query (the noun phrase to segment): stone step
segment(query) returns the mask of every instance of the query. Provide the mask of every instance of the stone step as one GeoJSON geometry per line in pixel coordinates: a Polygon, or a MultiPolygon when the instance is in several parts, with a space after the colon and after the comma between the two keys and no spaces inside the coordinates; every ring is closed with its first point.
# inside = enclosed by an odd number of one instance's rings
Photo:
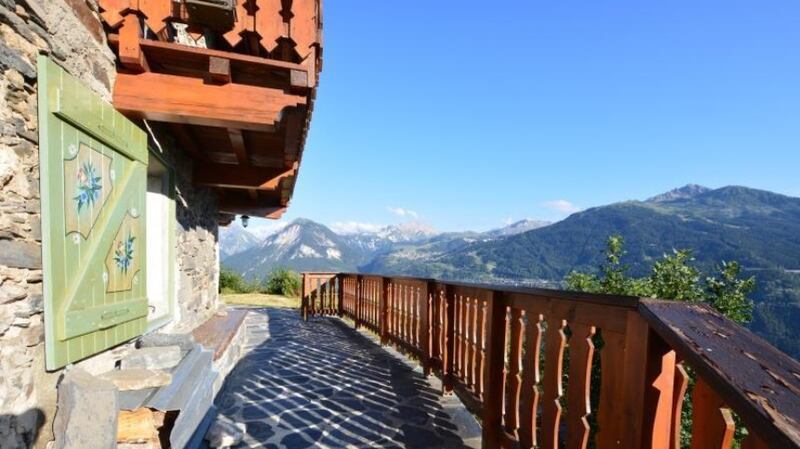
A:
{"type": "Polygon", "coordinates": [[[183,356],[180,346],[172,345],[173,346],[142,347],[131,352],[121,360],[121,369],[169,369],[178,365],[181,361],[183,356]]]}

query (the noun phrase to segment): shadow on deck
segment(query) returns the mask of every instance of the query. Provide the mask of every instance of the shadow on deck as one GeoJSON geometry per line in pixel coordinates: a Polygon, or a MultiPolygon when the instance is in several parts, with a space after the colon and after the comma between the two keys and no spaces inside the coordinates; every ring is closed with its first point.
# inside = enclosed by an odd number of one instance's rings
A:
{"type": "Polygon", "coordinates": [[[421,372],[336,318],[317,318],[304,323],[295,310],[269,309],[253,309],[246,320],[248,340],[247,353],[231,374],[217,400],[217,405],[222,415],[247,424],[247,434],[241,447],[264,448],[305,448],[312,447],[345,448],[456,448],[480,447],[480,429],[469,418],[458,401],[452,397],[443,399],[421,372]]]}

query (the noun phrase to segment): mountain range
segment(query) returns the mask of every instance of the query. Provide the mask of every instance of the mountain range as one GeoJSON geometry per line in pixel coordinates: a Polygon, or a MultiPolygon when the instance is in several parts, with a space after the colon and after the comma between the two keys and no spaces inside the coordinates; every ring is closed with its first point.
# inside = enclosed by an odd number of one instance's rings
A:
{"type": "Polygon", "coordinates": [[[222,229],[220,235],[220,253],[224,265],[241,273],[248,279],[258,279],[279,266],[301,271],[354,271],[362,269],[378,257],[419,247],[423,251],[448,251],[480,241],[488,241],[546,226],[549,222],[533,220],[522,220],[501,228],[482,233],[476,232],[441,233],[429,226],[420,223],[412,222],[389,226],[370,232],[337,233],[326,226],[308,219],[296,220],[260,241],[240,225],[236,224],[222,229]]]}
{"type": "MultiPolygon", "coordinates": [[[[373,233],[338,234],[321,224],[308,220],[297,220],[261,242],[223,259],[223,264],[253,279],[260,278],[274,267],[283,266],[297,270],[354,271],[439,278],[452,280],[557,286],[571,270],[593,271],[602,263],[606,237],[613,235],[623,235],[627,252],[623,262],[630,266],[632,275],[645,275],[654,260],[675,249],[691,249],[697,266],[708,271],[724,260],[736,260],[757,280],[756,309],[751,328],[788,353],[800,358],[800,340],[796,329],[800,321],[800,199],[765,191],[736,186],[711,189],[696,185],[688,185],[642,201],[626,201],[584,210],[553,224],[529,220],[488,232],[439,233],[418,224],[389,227],[373,233]]],[[[242,248],[248,246],[248,238],[224,236],[220,239],[242,248]]]]}

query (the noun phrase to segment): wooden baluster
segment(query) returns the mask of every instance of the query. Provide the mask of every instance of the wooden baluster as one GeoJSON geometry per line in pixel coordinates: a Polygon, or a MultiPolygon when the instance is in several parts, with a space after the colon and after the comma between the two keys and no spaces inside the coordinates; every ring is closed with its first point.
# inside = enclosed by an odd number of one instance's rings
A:
{"type": "Polygon", "coordinates": [[[595,327],[576,323],[571,326],[572,334],[569,345],[570,349],[569,375],[568,412],[567,449],[583,449],[587,448],[590,427],[587,418],[591,412],[590,399],[590,392],[592,361],[594,350],[593,338],[596,331],[595,327]]]}
{"type": "Polygon", "coordinates": [[[322,278],[318,277],[314,279],[317,286],[314,290],[314,299],[311,304],[315,305],[311,308],[312,313],[316,316],[320,314],[320,309],[322,309],[322,278]]]}
{"type": "Polygon", "coordinates": [[[455,300],[452,287],[448,285],[444,285],[444,297],[442,301],[443,313],[443,325],[442,336],[443,342],[442,346],[443,354],[442,358],[443,366],[443,393],[448,393],[452,392],[454,383],[453,378],[455,358],[454,356],[455,336],[455,300]]]}
{"type": "Polygon", "coordinates": [[[542,331],[541,325],[542,315],[534,313],[526,313],[525,335],[522,374],[520,418],[519,433],[520,446],[524,449],[532,448],[536,445],[537,413],[539,400],[540,368],[541,337],[542,331]]]}
{"type": "Polygon", "coordinates": [[[405,290],[405,286],[401,284],[397,284],[398,306],[398,313],[399,317],[398,328],[398,340],[401,342],[405,341],[406,318],[406,305],[405,290]]]}
{"type": "Polygon", "coordinates": [[[519,420],[519,411],[521,380],[520,371],[522,344],[522,313],[520,309],[512,308],[510,312],[509,321],[509,345],[508,366],[505,385],[506,389],[505,400],[505,428],[506,432],[518,438],[519,420]]]}
{"type": "Polygon", "coordinates": [[[388,303],[390,315],[389,320],[388,333],[391,338],[395,334],[396,326],[397,315],[396,306],[396,296],[395,285],[392,281],[389,284],[389,303],[388,303]]]}
{"type": "Polygon", "coordinates": [[[397,341],[400,342],[403,340],[404,318],[404,307],[403,289],[401,284],[395,284],[395,295],[397,302],[397,324],[396,333],[397,341]]]}
{"type": "Polygon", "coordinates": [[[408,296],[409,304],[409,321],[408,325],[409,335],[408,342],[411,347],[418,348],[419,346],[417,330],[418,330],[418,321],[417,316],[418,310],[418,300],[419,294],[418,288],[414,285],[407,286],[409,294],[408,296]]]}
{"type": "Polygon", "coordinates": [[[413,285],[407,286],[409,294],[408,296],[409,306],[409,321],[408,325],[409,335],[408,342],[411,347],[418,348],[419,346],[417,336],[417,321],[418,291],[417,287],[413,285]]]}
{"type": "Polygon", "coordinates": [[[476,318],[475,325],[476,329],[475,340],[475,355],[476,359],[474,364],[476,373],[475,388],[475,395],[481,400],[483,400],[485,376],[484,377],[485,361],[485,316],[486,312],[485,308],[486,304],[482,299],[476,298],[475,302],[476,314],[476,318]]]}
{"type": "Polygon", "coordinates": [[[328,298],[329,294],[328,281],[327,279],[322,279],[321,282],[322,289],[321,294],[320,315],[324,316],[327,314],[328,306],[328,298]]]}
{"type": "Polygon", "coordinates": [[[356,276],[355,285],[355,328],[358,329],[361,324],[362,303],[361,298],[362,294],[361,292],[363,287],[362,284],[362,277],[359,275],[356,276]]]}
{"type": "Polygon", "coordinates": [[[469,303],[470,299],[466,296],[461,296],[461,316],[459,316],[459,320],[461,323],[461,333],[459,359],[458,364],[461,369],[461,382],[466,384],[469,370],[469,365],[467,365],[467,348],[469,344],[467,337],[469,330],[469,321],[466,320],[469,315],[469,303]]]}
{"type": "Polygon", "coordinates": [[[379,305],[380,310],[379,321],[379,332],[381,344],[385,346],[388,342],[388,334],[389,310],[388,302],[390,285],[387,278],[381,278],[381,293],[379,305]]]}
{"type": "Polygon", "coordinates": [[[375,305],[376,292],[375,287],[376,287],[374,281],[370,279],[370,285],[369,294],[370,298],[369,301],[370,307],[369,311],[370,315],[369,319],[372,326],[375,327],[377,323],[376,312],[377,309],[375,305]]]}
{"type": "Polygon", "coordinates": [[[465,297],[464,328],[464,385],[470,389],[474,388],[474,350],[473,339],[475,323],[473,319],[475,310],[473,297],[465,297]]]}
{"type": "Polygon", "coordinates": [[[681,418],[683,405],[689,382],[689,377],[682,363],[676,365],[673,390],[672,415],[670,441],[669,449],[681,449],[681,418]]]}
{"type": "Polygon", "coordinates": [[[380,329],[379,325],[380,319],[379,315],[380,307],[379,305],[381,293],[381,285],[375,280],[373,280],[373,294],[372,298],[373,316],[373,325],[377,333],[380,329]]]}
{"type": "Polygon", "coordinates": [[[694,388],[692,397],[693,409],[691,449],[728,449],[732,447],[735,426],[731,411],[719,396],[702,377],[698,377],[694,388]]]}
{"type": "Polygon", "coordinates": [[[668,449],[671,441],[671,429],[673,418],[674,385],[676,365],[676,354],[661,338],[651,331],[648,337],[647,373],[646,383],[648,387],[645,393],[642,433],[643,437],[643,444],[654,449],[668,449]]]}
{"type": "Polygon", "coordinates": [[[307,273],[302,273],[301,294],[301,316],[304,321],[307,321],[307,280],[308,276],[307,273]]]}
{"type": "Polygon", "coordinates": [[[324,317],[327,313],[328,297],[328,281],[325,279],[320,279],[321,284],[320,293],[320,315],[324,317]]]}
{"type": "Polygon", "coordinates": [[[505,348],[505,323],[506,309],[501,292],[488,291],[486,317],[487,321],[486,386],[485,395],[486,399],[483,404],[482,435],[482,449],[495,449],[500,447],[502,424],[503,385],[503,372],[505,348]]]}
{"type": "Polygon", "coordinates": [[[454,370],[453,372],[456,379],[460,380],[462,372],[461,371],[461,316],[461,295],[455,294],[454,299],[454,314],[453,318],[454,328],[453,363],[454,370]]]}
{"type": "Polygon", "coordinates": [[[391,285],[391,295],[392,325],[390,335],[394,337],[398,337],[399,315],[399,311],[398,304],[399,296],[397,286],[394,282],[391,285]]]}
{"type": "Polygon", "coordinates": [[[559,449],[559,437],[558,433],[562,408],[560,402],[563,392],[562,378],[563,374],[563,359],[566,337],[564,330],[566,326],[566,321],[562,319],[549,319],[546,334],[545,365],[542,420],[542,437],[541,448],[546,449],[559,449]]]}
{"type": "Polygon", "coordinates": [[[612,448],[617,447],[621,444],[624,434],[630,434],[631,422],[624,415],[624,408],[620,403],[623,396],[624,387],[625,351],[625,334],[617,332],[612,332],[606,329],[601,329],[601,335],[604,343],[600,354],[601,378],[600,395],[597,414],[597,420],[600,427],[596,437],[596,447],[601,448],[612,448]]]}
{"type": "Polygon", "coordinates": [[[341,275],[337,275],[336,279],[337,297],[337,315],[341,318],[344,314],[344,279],[341,275]]]}
{"type": "Polygon", "coordinates": [[[434,291],[432,283],[425,283],[420,292],[420,318],[419,322],[420,334],[420,345],[422,349],[422,359],[423,371],[426,376],[430,374],[431,370],[431,365],[432,347],[430,323],[431,318],[429,313],[430,301],[430,296],[434,291]]]}

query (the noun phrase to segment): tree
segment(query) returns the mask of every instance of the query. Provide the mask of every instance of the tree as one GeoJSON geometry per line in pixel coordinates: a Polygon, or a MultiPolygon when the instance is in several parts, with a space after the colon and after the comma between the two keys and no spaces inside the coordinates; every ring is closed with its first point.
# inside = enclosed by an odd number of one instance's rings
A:
{"type": "Polygon", "coordinates": [[[612,236],[607,239],[605,263],[598,268],[600,274],[573,272],[564,279],[568,289],[586,292],[651,297],[662,299],[698,302],[705,302],[730,319],[739,323],[747,323],[752,317],[753,303],[749,296],[755,288],[755,278],[740,279],[741,269],[739,263],[722,261],[715,274],[703,277],[699,269],[691,264],[694,262],[690,249],[674,250],[672,254],[666,254],[654,263],[648,276],[640,278],[633,278],[628,275],[629,267],[621,262],[625,254],[624,239],[620,236],[612,236]]]}
{"type": "MultiPolygon", "coordinates": [[[[585,292],[650,297],[662,299],[707,303],[726,317],[741,324],[749,322],[752,318],[753,302],[748,297],[755,288],[755,278],[740,279],[741,269],[737,262],[722,262],[716,269],[716,275],[703,277],[699,269],[692,265],[693,260],[690,250],[673,250],[673,254],[665,254],[651,266],[649,275],[641,278],[632,278],[627,275],[629,267],[621,262],[624,254],[624,239],[620,236],[612,236],[607,239],[606,252],[606,263],[599,268],[601,276],[591,273],[571,272],[565,280],[568,289],[585,292]]],[[[692,402],[687,400],[682,408],[681,425],[681,446],[686,448],[691,434],[692,402]]],[[[592,372],[592,392],[599,390],[600,370],[596,365],[592,372]]],[[[735,444],[738,448],[744,436],[742,423],[737,423],[736,429],[735,444]]],[[[691,397],[696,377],[692,369],[687,367],[690,378],[687,397],[691,397]]],[[[596,346],[602,343],[595,341],[596,346]]]]}

